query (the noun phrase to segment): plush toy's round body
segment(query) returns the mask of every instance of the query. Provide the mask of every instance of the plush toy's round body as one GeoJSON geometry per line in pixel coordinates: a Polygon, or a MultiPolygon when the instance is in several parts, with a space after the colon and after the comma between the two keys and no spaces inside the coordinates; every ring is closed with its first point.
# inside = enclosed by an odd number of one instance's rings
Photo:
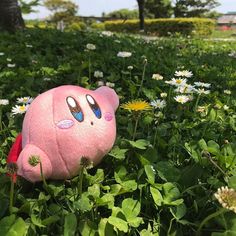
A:
{"type": "Polygon", "coordinates": [[[65,85],[52,89],[36,97],[27,111],[23,122],[22,137],[22,150],[17,161],[18,171],[17,173],[32,182],[41,181],[40,165],[32,165],[33,157],[40,157],[45,178],[56,179],[67,179],[77,175],[80,168],[80,161],[82,157],[89,159],[95,165],[99,163],[104,155],[108,153],[114,143],[116,135],[116,129],[115,112],[119,104],[119,100],[117,94],[111,89],[104,86],[92,91],[76,86],[65,85]]]}

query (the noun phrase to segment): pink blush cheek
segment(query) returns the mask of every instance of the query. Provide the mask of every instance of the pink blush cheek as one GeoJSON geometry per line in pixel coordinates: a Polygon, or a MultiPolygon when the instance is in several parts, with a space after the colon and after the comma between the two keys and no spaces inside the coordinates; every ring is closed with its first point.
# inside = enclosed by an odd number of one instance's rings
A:
{"type": "Polygon", "coordinates": [[[106,112],[104,117],[105,117],[106,122],[107,121],[111,121],[113,119],[113,115],[111,113],[107,112],[106,112]]]}

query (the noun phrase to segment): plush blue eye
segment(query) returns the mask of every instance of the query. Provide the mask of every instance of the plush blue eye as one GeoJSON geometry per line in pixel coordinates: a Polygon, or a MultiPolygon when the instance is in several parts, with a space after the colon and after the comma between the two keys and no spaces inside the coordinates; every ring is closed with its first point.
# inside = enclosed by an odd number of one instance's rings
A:
{"type": "Polygon", "coordinates": [[[91,95],[86,95],[86,98],[89,105],[95,115],[98,119],[100,119],[102,115],[101,110],[97,103],[91,95]]]}
{"type": "Polygon", "coordinates": [[[72,114],[76,120],[80,121],[81,123],[83,120],[83,113],[81,112],[72,112],[72,114]]]}
{"type": "Polygon", "coordinates": [[[79,105],[75,99],[71,97],[67,97],[67,103],[71,113],[72,113],[73,116],[77,121],[82,122],[84,120],[84,116],[82,110],[79,105]]]}

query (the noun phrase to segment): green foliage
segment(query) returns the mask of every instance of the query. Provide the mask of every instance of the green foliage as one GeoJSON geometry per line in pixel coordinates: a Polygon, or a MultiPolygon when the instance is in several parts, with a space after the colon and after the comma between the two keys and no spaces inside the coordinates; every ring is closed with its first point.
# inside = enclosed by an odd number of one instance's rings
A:
{"type": "Polygon", "coordinates": [[[135,236],[195,235],[199,228],[202,235],[233,235],[235,231],[236,214],[232,211],[225,211],[215,199],[214,194],[221,185],[236,189],[236,103],[235,90],[236,62],[233,53],[236,49],[235,42],[185,37],[170,37],[153,40],[117,34],[77,31],[67,32],[45,29],[26,29],[25,33],[7,34],[0,34],[0,99],[9,99],[9,104],[0,106],[0,235],[24,235],[28,236],[47,235],[90,235],[109,236],[122,235],[135,236]],[[67,84],[79,85],[91,89],[96,89],[98,81],[113,83],[122,104],[132,100],[141,99],[149,102],[161,97],[163,93],[167,94],[165,107],[136,113],[119,108],[116,113],[117,131],[117,138],[113,148],[104,158],[99,165],[91,169],[86,169],[71,180],[49,180],[45,183],[30,183],[18,177],[13,199],[10,196],[11,182],[6,173],[6,158],[11,146],[22,127],[23,114],[11,115],[11,110],[19,97],[30,96],[35,97],[39,94],[56,86],[67,84]],[[179,70],[192,70],[193,76],[187,82],[192,83],[199,81],[211,84],[210,93],[198,95],[194,92],[191,100],[183,104],[175,102],[174,98],[177,94],[174,87],[164,82],[171,80],[179,70]],[[116,55],[122,51],[133,52],[129,58],[121,58],[116,55]],[[89,42],[97,46],[94,51],[88,51],[86,46],[89,42]],[[94,71],[103,71],[104,77],[99,79],[94,76],[94,71]],[[158,73],[163,76],[163,80],[152,79],[153,75],[158,73]],[[231,90],[231,94],[224,93],[224,89],[231,90]],[[13,204],[10,215],[8,206],[13,204]],[[8,63],[16,65],[9,67],[8,63]]]}
{"type": "Polygon", "coordinates": [[[145,8],[146,14],[144,15],[153,15],[152,19],[153,18],[168,18],[172,16],[173,12],[173,8],[171,0],[146,0],[145,4],[145,8]]]}
{"type": "MultiPolygon", "coordinates": [[[[161,36],[167,36],[168,34],[172,34],[195,35],[210,35],[215,27],[215,23],[213,20],[201,18],[170,18],[166,19],[150,19],[145,21],[145,29],[148,34],[156,35],[161,36]]],[[[114,31],[119,32],[138,32],[139,26],[139,20],[127,20],[126,22],[120,21],[106,21],[105,26],[106,30],[114,31]]]]}
{"type": "Polygon", "coordinates": [[[74,2],[67,0],[45,0],[44,2],[44,6],[54,13],[54,14],[51,19],[52,22],[57,22],[63,20],[70,23],[75,16],[77,12],[78,7],[74,2]]]}
{"type": "Polygon", "coordinates": [[[104,15],[104,17],[108,17],[120,19],[137,19],[138,17],[138,10],[137,10],[122,9],[118,10],[117,10],[104,15]]]}
{"type": "Polygon", "coordinates": [[[175,4],[174,11],[175,18],[176,17],[202,17],[216,7],[220,5],[219,4],[218,0],[204,0],[206,1],[198,0],[177,0],[175,4]]]}

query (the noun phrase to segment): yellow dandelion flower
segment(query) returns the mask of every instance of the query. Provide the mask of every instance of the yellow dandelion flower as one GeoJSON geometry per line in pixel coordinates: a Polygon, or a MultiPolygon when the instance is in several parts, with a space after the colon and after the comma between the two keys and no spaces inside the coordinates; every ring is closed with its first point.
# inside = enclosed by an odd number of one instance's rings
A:
{"type": "Polygon", "coordinates": [[[140,100],[133,100],[135,101],[131,101],[126,103],[122,105],[121,104],[121,108],[132,111],[144,111],[152,109],[152,108],[148,102],[140,100]]]}

